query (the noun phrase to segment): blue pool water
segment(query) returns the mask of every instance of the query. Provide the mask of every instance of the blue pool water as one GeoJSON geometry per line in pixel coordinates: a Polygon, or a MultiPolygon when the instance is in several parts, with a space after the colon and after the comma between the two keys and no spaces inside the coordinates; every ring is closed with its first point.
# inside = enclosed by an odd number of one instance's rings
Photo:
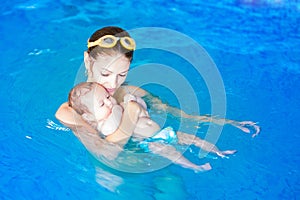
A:
{"type": "MultiPolygon", "coordinates": [[[[169,199],[298,199],[300,195],[300,182],[299,165],[300,161],[298,120],[300,116],[300,96],[298,91],[300,87],[300,5],[299,1],[271,0],[251,1],[247,0],[207,1],[117,1],[110,3],[106,1],[62,0],[3,1],[0,10],[1,55],[0,90],[1,107],[0,136],[0,199],[169,199]],[[225,126],[217,143],[220,148],[237,149],[238,153],[228,159],[215,159],[211,156],[198,160],[198,151],[192,147],[186,156],[198,165],[209,161],[214,169],[209,172],[196,174],[191,170],[174,165],[149,173],[136,174],[117,171],[104,166],[92,157],[72,133],[61,126],[53,115],[61,103],[66,101],[68,92],[73,85],[79,67],[82,63],[82,56],[87,38],[97,29],[108,25],[117,25],[129,30],[144,27],[159,27],[177,31],[190,37],[204,47],[216,64],[224,82],[227,100],[226,109],[226,118],[240,120],[256,120],[262,128],[261,134],[254,139],[232,126],[225,126]],[[57,129],[46,128],[49,121],[59,125],[57,129]]],[[[179,70],[184,66],[184,62],[167,53],[137,51],[134,59],[133,68],[149,62],[163,63],[179,70]]],[[[201,113],[210,113],[210,104],[206,102],[208,94],[202,81],[197,79],[193,71],[183,71],[184,75],[188,77],[193,87],[200,87],[196,95],[201,100],[201,113]]],[[[147,87],[164,100],[170,98],[170,103],[177,103],[167,91],[163,92],[160,87],[147,87]]],[[[186,107],[187,111],[192,112],[193,108],[186,107]]]]}

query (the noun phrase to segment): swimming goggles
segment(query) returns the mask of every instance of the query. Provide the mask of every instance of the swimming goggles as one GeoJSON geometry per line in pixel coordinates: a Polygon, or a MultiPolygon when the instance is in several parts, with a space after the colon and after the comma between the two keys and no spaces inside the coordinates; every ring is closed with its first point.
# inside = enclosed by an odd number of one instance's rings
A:
{"type": "Polygon", "coordinates": [[[106,35],[93,42],[88,42],[88,48],[96,46],[99,46],[105,48],[110,48],[114,47],[117,43],[119,41],[122,46],[128,50],[132,51],[133,50],[135,49],[136,45],[135,46],[135,41],[131,38],[127,36],[123,37],[118,37],[111,35],[106,35]]]}

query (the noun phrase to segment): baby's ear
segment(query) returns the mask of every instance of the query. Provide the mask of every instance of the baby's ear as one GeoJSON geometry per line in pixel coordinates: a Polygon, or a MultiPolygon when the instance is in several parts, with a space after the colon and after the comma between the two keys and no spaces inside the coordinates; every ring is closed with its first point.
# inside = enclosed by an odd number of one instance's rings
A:
{"type": "Polygon", "coordinates": [[[84,120],[87,121],[93,121],[94,120],[94,116],[90,114],[86,113],[84,113],[81,115],[84,120]]]}

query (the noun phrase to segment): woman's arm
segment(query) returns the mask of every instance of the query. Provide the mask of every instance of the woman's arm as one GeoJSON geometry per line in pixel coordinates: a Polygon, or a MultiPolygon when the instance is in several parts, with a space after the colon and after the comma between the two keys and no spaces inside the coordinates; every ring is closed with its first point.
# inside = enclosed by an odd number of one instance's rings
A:
{"type": "Polygon", "coordinates": [[[135,129],[141,110],[140,106],[135,102],[129,102],[124,111],[121,121],[120,125],[116,131],[105,139],[101,138],[98,132],[94,129],[87,123],[66,103],[62,104],[58,110],[55,115],[60,122],[72,130],[74,134],[81,142],[89,152],[97,158],[103,156],[111,160],[115,159],[122,150],[124,145],[125,145],[133,133],[134,128],[135,129]]]}
{"type": "Polygon", "coordinates": [[[80,115],[77,114],[75,110],[74,110],[70,107],[69,106],[67,102],[64,102],[59,108],[55,114],[55,116],[62,124],[66,124],[70,126],[75,125],[81,125],[85,126],[86,124],[82,119],[80,115]]]}
{"type": "Polygon", "coordinates": [[[110,160],[114,160],[122,150],[120,146],[108,142],[101,138],[97,131],[90,126],[89,124],[82,120],[81,116],[76,113],[72,108],[68,106],[68,103],[63,103],[57,111],[55,115],[58,120],[64,125],[71,129],[74,134],[81,142],[90,153],[98,159],[101,160],[101,157],[105,157],[105,158],[110,160]]]}
{"type": "Polygon", "coordinates": [[[74,125],[69,125],[68,127],[72,130],[74,134],[81,142],[90,153],[99,160],[101,161],[103,157],[104,157],[109,160],[114,160],[119,154],[123,149],[122,147],[117,144],[109,143],[99,136],[98,132],[93,129],[90,125],[86,124],[78,126],[74,125]]]}
{"type": "Polygon", "coordinates": [[[199,123],[209,122],[220,125],[227,124],[229,124],[238,128],[244,132],[249,133],[251,132],[251,129],[254,129],[254,134],[253,132],[252,137],[254,137],[258,135],[260,131],[260,127],[254,122],[250,121],[241,121],[241,122],[229,119],[219,118],[208,115],[202,115],[204,116],[196,115],[192,115],[188,114],[181,110],[175,107],[173,107],[167,104],[162,102],[161,99],[142,89],[134,86],[124,86],[124,90],[125,92],[133,94],[137,96],[144,97],[147,99],[147,103],[150,105],[150,108],[163,112],[166,112],[176,117],[184,118],[198,121],[199,123]]]}
{"type": "MultiPolygon", "coordinates": [[[[106,137],[106,140],[113,143],[117,143],[121,145],[121,146],[125,145],[132,135],[137,123],[141,110],[140,106],[135,102],[129,102],[124,110],[121,120],[121,122],[117,130],[112,134],[106,137]]],[[[94,129],[82,119],[80,115],[75,112],[71,107],[69,107],[68,103],[65,103],[60,106],[55,115],[58,120],[67,127],[71,128],[76,136],[79,136],[77,129],[80,129],[80,135],[84,134],[84,129],[89,133],[94,133],[93,137],[84,137],[86,140],[81,140],[83,144],[87,147],[86,145],[90,145],[88,138],[92,138],[97,136],[103,141],[95,129],[94,129]]]]}

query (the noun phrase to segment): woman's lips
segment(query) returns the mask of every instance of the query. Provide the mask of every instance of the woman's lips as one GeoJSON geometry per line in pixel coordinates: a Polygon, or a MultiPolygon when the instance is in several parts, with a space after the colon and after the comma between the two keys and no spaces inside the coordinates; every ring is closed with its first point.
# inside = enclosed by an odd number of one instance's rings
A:
{"type": "Polygon", "coordinates": [[[112,94],[114,93],[116,89],[110,88],[106,88],[109,93],[112,94]]]}

